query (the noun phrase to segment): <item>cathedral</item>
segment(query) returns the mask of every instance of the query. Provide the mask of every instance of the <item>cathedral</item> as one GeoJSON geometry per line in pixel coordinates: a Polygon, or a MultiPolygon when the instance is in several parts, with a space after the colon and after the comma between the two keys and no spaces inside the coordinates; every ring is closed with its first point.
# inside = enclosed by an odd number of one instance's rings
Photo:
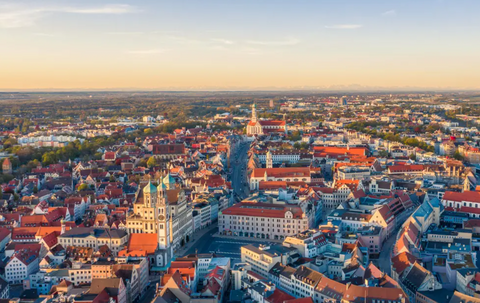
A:
{"type": "Polygon", "coordinates": [[[138,195],[134,207],[134,213],[127,218],[126,222],[127,230],[130,234],[135,233],[157,233],[158,246],[155,254],[156,266],[162,267],[167,265],[173,257],[173,252],[191,239],[193,228],[192,213],[189,209],[184,191],[180,188],[176,186],[176,180],[168,173],[160,182],[160,186],[155,186],[150,182],[144,187],[138,195]]]}
{"type": "Polygon", "coordinates": [[[254,103],[252,106],[252,117],[250,121],[247,126],[247,135],[263,135],[271,133],[287,133],[286,121],[282,120],[257,120],[256,106],[254,103]]]}

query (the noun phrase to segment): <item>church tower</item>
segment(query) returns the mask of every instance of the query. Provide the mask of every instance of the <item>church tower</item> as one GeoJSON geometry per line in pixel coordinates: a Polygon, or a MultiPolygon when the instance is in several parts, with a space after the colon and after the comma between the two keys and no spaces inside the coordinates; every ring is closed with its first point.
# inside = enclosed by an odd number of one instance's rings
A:
{"type": "Polygon", "coordinates": [[[272,154],[270,150],[268,150],[266,154],[266,168],[273,168],[273,163],[272,154]]]}
{"type": "Polygon", "coordinates": [[[170,174],[170,166],[167,170],[167,174],[166,175],[163,179],[162,183],[164,184],[166,189],[168,190],[175,189],[176,187],[176,181],[170,174]]]}
{"type": "Polygon", "coordinates": [[[155,206],[157,203],[157,188],[149,181],[147,185],[145,186],[143,190],[144,206],[147,207],[155,207],[155,206]]]}
{"type": "Polygon", "coordinates": [[[252,115],[251,122],[256,123],[257,121],[256,105],[255,102],[252,106],[252,115]]]}

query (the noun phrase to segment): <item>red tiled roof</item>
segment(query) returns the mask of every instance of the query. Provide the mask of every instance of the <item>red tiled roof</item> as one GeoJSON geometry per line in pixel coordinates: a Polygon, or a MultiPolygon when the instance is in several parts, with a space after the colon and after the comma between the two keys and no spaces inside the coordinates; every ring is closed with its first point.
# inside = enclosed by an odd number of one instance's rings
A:
{"type": "Polygon", "coordinates": [[[285,121],[281,120],[259,120],[260,125],[265,126],[284,126],[286,124],[285,121]]]}
{"type": "Polygon", "coordinates": [[[313,150],[314,150],[315,153],[325,154],[330,156],[333,155],[346,155],[344,154],[350,155],[365,156],[367,151],[367,148],[363,147],[334,147],[318,146],[314,146],[313,150]]]}
{"type": "Polygon", "coordinates": [[[293,218],[298,219],[303,218],[303,213],[302,209],[298,206],[263,203],[254,203],[242,202],[236,204],[233,206],[226,209],[221,213],[224,215],[230,215],[247,216],[262,217],[281,218],[285,218],[285,214],[289,211],[293,214],[293,218]]]}
{"type": "Polygon", "coordinates": [[[285,292],[280,290],[281,289],[276,288],[272,294],[268,297],[265,300],[270,303],[285,302],[285,301],[295,299],[294,297],[290,295],[285,292]]]}
{"type": "Polygon", "coordinates": [[[480,192],[474,191],[456,192],[450,191],[446,191],[444,195],[442,200],[455,201],[460,202],[464,201],[467,202],[471,202],[480,203],[480,192]]]}
{"type": "Polygon", "coordinates": [[[395,172],[401,172],[405,173],[410,172],[415,172],[422,171],[426,168],[425,167],[424,165],[394,165],[388,167],[388,171],[391,173],[395,172]]]}
{"type": "Polygon", "coordinates": [[[150,233],[131,233],[128,244],[126,249],[119,252],[119,256],[145,256],[154,253],[158,245],[157,235],[153,233],[149,234],[150,233]]]}
{"type": "Polygon", "coordinates": [[[480,219],[469,219],[468,221],[464,222],[464,228],[467,228],[480,227],[480,219]]]}
{"type": "Polygon", "coordinates": [[[392,265],[392,266],[397,273],[400,274],[407,268],[412,264],[415,263],[416,259],[413,255],[408,252],[402,252],[396,256],[391,259],[392,265]]]}
{"type": "Polygon", "coordinates": [[[283,301],[283,303],[314,303],[313,299],[310,297],[303,297],[305,298],[300,298],[288,300],[283,301]]]}
{"type": "Polygon", "coordinates": [[[260,181],[259,184],[259,190],[265,190],[282,188],[285,189],[287,188],[287,182],[285,181],[260,181]]]}
{"type": "Polygon", "coordinates": [[[0,243],[4,239],[11,234],[11,231],[6,228],[2,228],[4,227],[0,228],[0,243]]]}
{"type": "Polygon", "coordinates": [[[308,167],[304,167],[296,168],[290,167],[292,168],[255,168],[252,173],[252,177],[253,177],[257,178],[264,177],[266,171],[268,177],[285,178],[299,178],[310,177],[310,170],[308,167]]]}

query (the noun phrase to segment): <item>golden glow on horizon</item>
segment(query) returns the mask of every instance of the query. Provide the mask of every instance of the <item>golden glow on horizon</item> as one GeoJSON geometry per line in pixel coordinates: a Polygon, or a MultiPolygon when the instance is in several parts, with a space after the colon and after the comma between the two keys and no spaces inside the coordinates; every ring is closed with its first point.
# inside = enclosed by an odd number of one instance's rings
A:
{"type": "Polygon", "coordinates": [[[402,0],[392,1],[386,6],[384,1],[307,1],[303,6],[291,1],[259,1],[247,0],[233,4],[216,1],[169,1],[126,0],[114,5],[101,0],[82,2],[51,0],[49,5],[24,0],[12,1],[0,4],[0,89],[265,89],[289,89],[363,86],[375,88],[425,88],[480,89],[480,40],[475,39],[480,25],[477,13],[480,1],[470,1],[460,7],[454,2],[430,3],[426,1],[402,0]]]}

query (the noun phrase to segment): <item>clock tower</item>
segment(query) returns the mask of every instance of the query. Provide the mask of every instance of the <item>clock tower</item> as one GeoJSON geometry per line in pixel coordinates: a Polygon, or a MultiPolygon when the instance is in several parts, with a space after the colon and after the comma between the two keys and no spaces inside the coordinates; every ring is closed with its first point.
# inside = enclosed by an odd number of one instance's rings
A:
{"type": "Polygon", "coordinates": [[[170,245],[170,225],[169,227],[170,216],[167,198],[165,190],[165,185],[162,181],[158,187],[157,193],[158,191],[157,205],[156,209],[158,213],[157,214],[157,225],[158,245],[159,249],[167,249],[170,245]]]}
{"type": "Polygon", "coordinates": [[[157,266],[165,267],[170,261],[173,255],[173,251],[170,240],[171,228],[171,220],[169,206],[167,197],[166,192],[166,186],[162,180],[157,189],[158,196],[157,199],[157,203],[155,208],[156,216],[157,233],[158,243],[157,252],[156,254],[157,266]]]}

